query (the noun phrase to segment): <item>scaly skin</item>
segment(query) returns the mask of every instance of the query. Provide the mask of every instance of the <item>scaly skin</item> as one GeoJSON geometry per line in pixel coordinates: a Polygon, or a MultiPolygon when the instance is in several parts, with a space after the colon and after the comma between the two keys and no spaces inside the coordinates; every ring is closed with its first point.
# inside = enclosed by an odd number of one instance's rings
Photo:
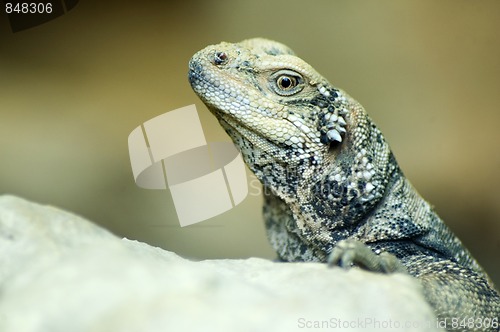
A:
{"type": "Polygon", "coordinates": [[[340,89],[336,88],[283,44],[263,39],[252,39],[237,43],[225,43],[209,46],[194,55],[189,64],[189,79],[194,91],[208,107],[241,151],[246,163],[266,188],[264,214],[269,240],[283,261],[320,261],[349,268],[353,264],[380,273],[407,272],[421,281],[427,299],[440,319],[451,318],[497,319],[500,315],[500,297],[487,275],[427,203],[419,195],[402,173],[383,136],[360,104],[340,89]]]}

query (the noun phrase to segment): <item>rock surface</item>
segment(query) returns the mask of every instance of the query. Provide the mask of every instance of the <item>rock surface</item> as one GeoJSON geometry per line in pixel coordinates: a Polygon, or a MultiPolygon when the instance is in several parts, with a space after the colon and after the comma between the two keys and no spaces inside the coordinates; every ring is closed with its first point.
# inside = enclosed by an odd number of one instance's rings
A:
{"type": "Polygon", "coordinates": [[[435,317],[421,295],[417,282],[404,275],[379,275],[356,269],[348,271],[327,268],[324,264],[310,263],[278,263],[256,258],[241,260],[210,260],[195,262],[184,259],[173,253],[138,242],[120,238],[82,218],[49,206],[43,206],[11,196],[0,196],[0,331],[8,332],[127,331],[153,332],[168,331],[269,331],[339,330],[360,331],[374,330],[435,331],[435,317]]]}

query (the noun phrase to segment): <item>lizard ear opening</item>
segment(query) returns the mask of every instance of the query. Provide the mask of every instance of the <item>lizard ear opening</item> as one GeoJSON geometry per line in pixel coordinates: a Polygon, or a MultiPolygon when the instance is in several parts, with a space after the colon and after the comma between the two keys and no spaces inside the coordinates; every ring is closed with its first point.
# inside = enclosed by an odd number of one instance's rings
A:
{"type": "Polygon", "coordinates": [[[330,143],[329,146],[328,152],[331,153],[334,151],[335,151],[340,147],[341,143],[336,141],[334,141],[330,143]]]}

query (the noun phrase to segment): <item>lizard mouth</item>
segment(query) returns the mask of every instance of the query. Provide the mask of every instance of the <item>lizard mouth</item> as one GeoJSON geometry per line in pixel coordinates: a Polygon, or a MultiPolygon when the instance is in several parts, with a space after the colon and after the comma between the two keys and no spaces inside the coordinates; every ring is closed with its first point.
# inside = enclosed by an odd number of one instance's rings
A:
{"type": "Polygon", "coordinates": [[[228,92],[219,86],[221,85],[209,79],[210,75],[206,74],[202,66],[195,61],[191,60],[189,66],[189,71],[188,73],[189,81],[194,91],[207,106],[210,111],[218,120],[221,125],[238,147],[237,141],[243,139],[247,141],[254,146],[268,151],[281,151],[286,147],[285,143],[280,142],[267,138],[262,132],[263,128],[253,128],[233,114],[224,110],[224,103],[235,98],[228,92]],[[217,92],[218,98],[215,98],[215,92],[217,92]]]}
{"type": "MultiPolygon", "coordinates": [[[[226,123],[234,130],[241,132],[241,129],[258,136],[269,142],[260,131],[262,128],[257,127],[253,128],[238,116],[234,114],[231,110],[228,111],[230,104],[234,107],[239,106],[242,108],[246,106],[239,99],[247,93],[236,88],[228,89],[227,84],[211,79],[210,73],[203,66],[193,59],[190,60],[189,67],[188,78],[193,89],[198,96],[208,107],[211,112],[216,116],[218,120],[226,123]]],[[[275,118],[270,114],[265,114],[266,117],[275,118]]]]}
{"type": "Polygon", "coordinates": [[[241,137],[264,150],[271,151],[281,151],[290,150],[290,144],[297,144],[299,139],[291,142],[286,140],[286,135],[300,137],[304,142],[313,143],[313,139],[306,134],[293,120],[278,116],[276,111],[272,112],[263,108],[251,109],[249,103],[248,91],[242,89],[240,84],[234,84],[230,77],[225,81],[216,79],[218,72],[212,73],[213,69],[205,64],[203,60],[194,57],[190,60],[188,75],[189,81],[194,91],[214,115],[234,141],[241,137]],[[261,117],[263,125],[256,125],[259,121],[251,121],[256,117],[261,117]],[[277,135],[269,136],[269,130],[275,130],[277,135]],[[288,128],[288,132],[281,129],[288,128]]]}

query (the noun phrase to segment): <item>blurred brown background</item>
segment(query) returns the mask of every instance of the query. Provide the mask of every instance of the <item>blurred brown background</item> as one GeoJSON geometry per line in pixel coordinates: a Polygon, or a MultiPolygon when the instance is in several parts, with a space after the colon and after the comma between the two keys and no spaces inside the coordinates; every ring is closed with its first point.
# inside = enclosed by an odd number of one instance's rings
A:
{"type": "Polygon", "coordinates": [[[144,190],[134,186],[128,154],[127,137],[134,128],[152,117],[185,105],[196,103],[208,141],[229,140],[190,88],[187,79],[187,63],[192,54],[209,44],[260,36],[278,40],[288,45],[334,84],[344,89],[361,102],[386,135],[403,169],[414,185],[458,235],[500,286],[500,174],[499,132],[500,88],[500,1],[431,0],[391,1],[188,1],[184,2],[150,1],[136,2],[83,0],[67,14],[40,26],[16,33],[11,32],[5,15],[0,15],[0,194],[7,193],[70,210],[106,227],[117,235],[146,242],[194,258],[273,257],[273,252],[267,243],[261,215],[261,197],[250,196],[236,208],[201,224],[180,229],[169,192],[144,190]]]}

